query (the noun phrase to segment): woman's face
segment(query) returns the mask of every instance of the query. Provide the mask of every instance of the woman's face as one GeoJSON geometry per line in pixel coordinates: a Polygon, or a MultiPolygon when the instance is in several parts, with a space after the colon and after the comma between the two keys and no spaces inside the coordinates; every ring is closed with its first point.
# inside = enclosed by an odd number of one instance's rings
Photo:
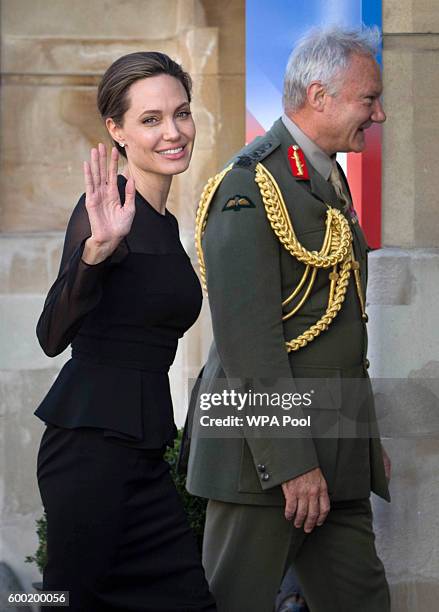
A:
{"type": "Polygon", "coordinates": [[[177,78],[164,74],[142,79],[133,83],[128,90],[129,108],[124,115],[122,126],[116,127],[110,118],[106,123],[114,139],[124,143],[129,164],[142,171],[162,175],[176,175],[186,170],[190,162],[195,135],[195,128],[185,88],[177,78]]]}

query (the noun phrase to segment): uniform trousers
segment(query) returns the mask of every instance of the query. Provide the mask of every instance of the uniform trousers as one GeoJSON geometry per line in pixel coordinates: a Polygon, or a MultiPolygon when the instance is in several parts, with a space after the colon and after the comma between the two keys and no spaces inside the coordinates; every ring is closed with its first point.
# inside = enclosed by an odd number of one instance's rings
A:
{"type": "Polygon", "coordinates": [[[245,505],[209,500],[203,549],[203,560],[210,587],[217,603],[218,612],[273,612],[275,599],[284,575],[292,564],[300,582],[310,612],[390,612],[390,597],[383,566],[376,553],[372,523],[372,515],[369,498],[355,501],[333,503],[325,523],[308,534],[284,519],[284,507],[245,505]]]}
{"type": "MultiPolygon", "coordinates": [[[[70,591],[70,611],[93,612],[115,611],[126,612],[175,612],[204,611],[214,612],[216,608],[206,582],[196,539],[189,527],[183,507],[169,472],[169,465],[163,460],[163,450],[150,450],[123,446],[104,436],[102,430],[92,428],[66,429],[48,426],[42,438],[38,458],[38,482],[48,524],[47,543],[48,560],[43,577],[43,590],[70,591]]],[[[51,611],[66,608],[42,607],[51,611]]]]}

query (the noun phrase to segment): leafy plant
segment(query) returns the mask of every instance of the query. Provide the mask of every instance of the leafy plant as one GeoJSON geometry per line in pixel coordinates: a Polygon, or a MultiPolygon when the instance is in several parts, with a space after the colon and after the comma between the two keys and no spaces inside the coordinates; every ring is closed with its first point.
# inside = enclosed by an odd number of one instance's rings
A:
{"type": "Polygon", "coordinates": [[[42,574],[47,561],[47,522],[46,513],[43,516],[36,520],[37,529],[37,533],[39,544],[37,549],[34,555],[30,555],[25,558],[25,562],[31,563],[35,562],[37,566],[42,574]]]}
{"type": "Polygon", "coordinates": [[[200,548],[201,548],[203,537],[207,499],[194,496],[188,493],[186,489],[186,475],[178,474],[176,469],[182,436],[182,430],[179,430],[177,438],[174,443],[174,447],[167,450],[165,458],[170,465],[172,475],[176,488],[182,499],[185,510],[188,517],[189,523],[197,538],[200,548]]]}

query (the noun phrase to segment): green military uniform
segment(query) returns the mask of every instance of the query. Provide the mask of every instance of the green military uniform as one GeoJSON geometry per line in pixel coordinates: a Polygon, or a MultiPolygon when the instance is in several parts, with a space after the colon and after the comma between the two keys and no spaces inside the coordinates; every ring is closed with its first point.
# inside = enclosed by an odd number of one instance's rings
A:
{"type": "MultiPolygon", "coordinates": [[[[331,410],[332,419],[343,412],[354,421],[359,417],[369,425],[370,437],[321,439],[308,437],[289,439],[283,438],[209,439],[198,437],[195,418],[187,482],[189,492],[210,499],[206,526],[204,558],[207,575],[221,612],[269,612],[286,566],[293,561],[312,611],[372,610],[379,612],[388,610],[388,592],[383,569],[374,549],[369,498],[370,490],[389,500],[372,400],[366,403],[359,416],[357,403],[344,394],[344,379],[367,378],[367,340],[364,311],[358,294],[365,293],[367,274],[367,247],[359,225],[346,212],[352,237],[353,261],[358,263],[360,276],[350,275],[342,304],[330,322],[314,334],[308,332],[326,312],[331,284],[330,269],[318,268],[308,297],[294,316],[286,318],[282,305],[303,277],[305,265],[288,251],[269,218],[267,205],[255,180],[260,163],[276,183],[282,195],[299,244],[309,253],[320,251],[325,241],[325,220],[329,206],[340,211],[344,208],[331,184],[304,158],[308,179],[293,175],[289,159],[295,141],[280,119],[266,134],[243,149],[215,190],[206,217],[202,244],[214,337],[199,389],[200,393],[211,391],[216,379],[250,379],[257,389],[261,381],[291,378],[336,378],[340,394],[320,409],[331,410]],[[280,484],[320,465],[328,485],[332,509],[324,525],[307,536],[283,518],[284,499],[280,484]]],[[[341,265],[333,278],[342,275],[341,265]]]]}

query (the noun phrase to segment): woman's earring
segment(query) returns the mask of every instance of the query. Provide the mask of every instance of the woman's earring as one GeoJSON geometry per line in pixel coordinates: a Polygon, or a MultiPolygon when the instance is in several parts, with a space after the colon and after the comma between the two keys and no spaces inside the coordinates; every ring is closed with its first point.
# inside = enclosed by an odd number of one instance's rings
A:
{"type": "Polygon", "coordinates": [[[118,142],[119,146],[123,148],[124,146],[125,148],[125,143],[119,142],[119,144],[118,142]]]}

